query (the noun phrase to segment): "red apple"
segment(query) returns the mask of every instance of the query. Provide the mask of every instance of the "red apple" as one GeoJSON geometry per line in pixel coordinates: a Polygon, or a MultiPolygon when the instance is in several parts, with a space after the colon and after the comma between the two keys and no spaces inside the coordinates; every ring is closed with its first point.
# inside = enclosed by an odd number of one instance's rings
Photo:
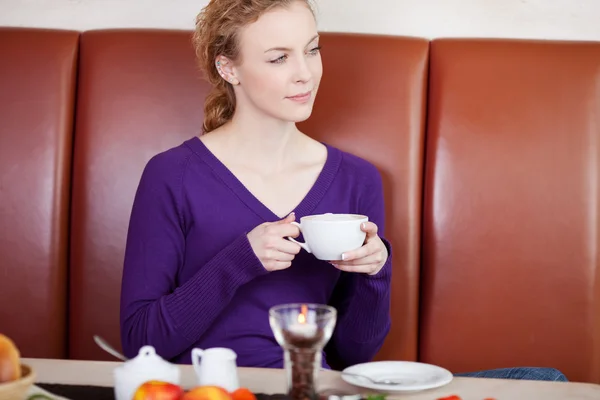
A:
{"type": "Polygon", "coordinates": [[[154,380],[146,382],[139,386],[134,395],[133,400],[180,400],[184,392],[180,386],[171,383],[154,380]]]}

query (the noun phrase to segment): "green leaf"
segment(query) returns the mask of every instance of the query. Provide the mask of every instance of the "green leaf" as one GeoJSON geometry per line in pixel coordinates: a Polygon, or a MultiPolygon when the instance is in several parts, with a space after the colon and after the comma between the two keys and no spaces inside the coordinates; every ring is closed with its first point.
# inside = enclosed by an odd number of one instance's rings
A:
{"type": "Polygon", "coordinates": [[[384,400],[386,399],[386,395],[382,394],[374,394],[372,395],[368,395],[367,399],[365,400],[384,400]]]}

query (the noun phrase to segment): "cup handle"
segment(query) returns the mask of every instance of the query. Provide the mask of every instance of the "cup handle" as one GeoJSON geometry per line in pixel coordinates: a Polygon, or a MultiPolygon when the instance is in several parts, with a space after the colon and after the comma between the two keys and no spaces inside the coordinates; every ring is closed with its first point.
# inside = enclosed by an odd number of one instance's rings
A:
{"type": "MultiPolygon", "coordinates": [[[[311,250],[307,243],[298,241],[293,238],[289,237],[287,237],[287,239],[299,245],[305,250],[309,253],[311,253],[311,250]]],[[[302,229],[300,224],[294,221],[290,223],[300,228],[299,229],[301,233],[302,231],[302,229]]]]}
{"type": "Polygon", "coordinates": [[[202,358],[204,351],[203,349],[195,348],[193,348],[191,354],[191,358],[194,369],[198,374],[200,370],[200,359],[202,358]]]}

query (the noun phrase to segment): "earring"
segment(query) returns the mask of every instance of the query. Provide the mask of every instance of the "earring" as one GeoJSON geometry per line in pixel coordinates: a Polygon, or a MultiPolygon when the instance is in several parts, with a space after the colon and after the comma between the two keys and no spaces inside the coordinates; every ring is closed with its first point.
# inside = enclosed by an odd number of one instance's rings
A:
{"type": "Polygon", "coordinates": [[[232,77],[228,77],[223,71],[221,68],[220,62],[218,61],[217,60],[216,67],[217,65],[217,70],[221,77],[226,81],[233,85],[235,85],[238,83],[236,79],[232,77]]]}
{"type": "Polygon", "coordinates": [[[229,82],[230,80],[222,70],[221,66],[220,61],[217,61],[216,63],[216,67],[218,72],[223,79],[229,82]]]}

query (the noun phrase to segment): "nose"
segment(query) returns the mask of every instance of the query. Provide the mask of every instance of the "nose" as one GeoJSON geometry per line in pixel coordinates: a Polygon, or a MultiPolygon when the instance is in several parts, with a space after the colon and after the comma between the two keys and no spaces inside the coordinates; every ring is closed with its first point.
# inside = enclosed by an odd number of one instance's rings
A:
{"type": "Polygon", "coordinates": [[[305,82],[309,81],[312,77],[312,73],[308,65],[306,58],[302,57],[298,59],[295,71],[294,77],[294,81],[298,83],[299,82],[305,82]]]}

